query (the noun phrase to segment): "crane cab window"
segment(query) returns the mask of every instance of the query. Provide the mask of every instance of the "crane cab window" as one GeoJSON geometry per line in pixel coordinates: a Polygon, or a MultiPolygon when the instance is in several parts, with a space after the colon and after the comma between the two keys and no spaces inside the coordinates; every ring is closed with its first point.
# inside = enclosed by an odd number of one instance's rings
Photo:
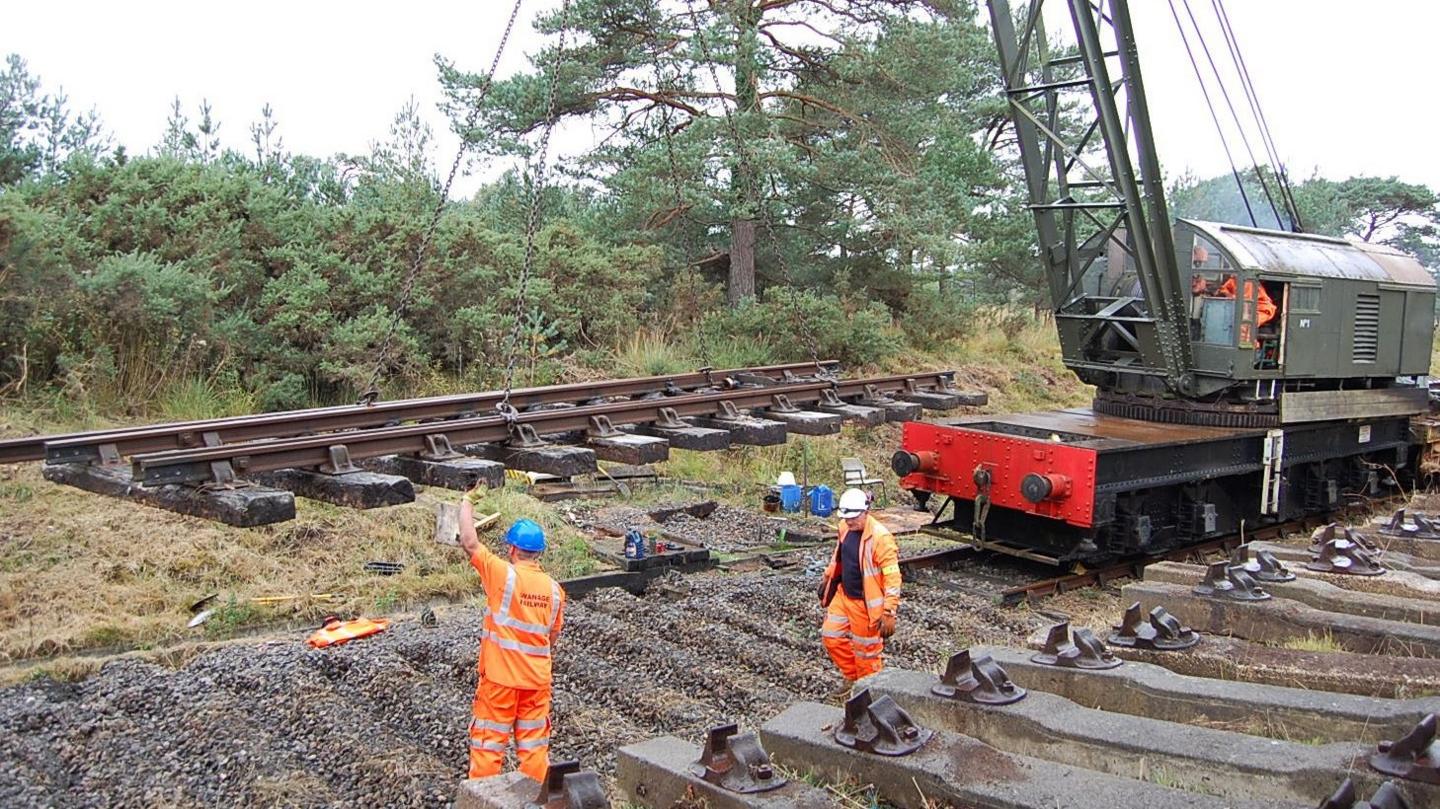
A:
{"type": "Polygon", "coordinates": [[[1191,277],[1191,337],[1199,342],[1216,345],[1231,345],[1235,339],[1234,335],[1236,308],[1235,303],[1236,277],[1235,273],[1211,272],[1194,272],[1191,277]]]}

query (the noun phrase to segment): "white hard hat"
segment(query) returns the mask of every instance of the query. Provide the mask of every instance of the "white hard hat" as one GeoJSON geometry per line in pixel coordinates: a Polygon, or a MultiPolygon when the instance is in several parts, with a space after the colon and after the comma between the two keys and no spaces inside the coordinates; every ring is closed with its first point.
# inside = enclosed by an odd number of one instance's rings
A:
{"type": "Polygon", "coordinates": [[[851,488],[843,491],[838,504],[838,513],[841,518],[852,518],[864,513],[869,509],[868,495],[863,490],[856,488],[851,488]]]}
{"type": "Polygon", "coordinates": [[[775,484],[781,486],[792,485],[796,485],[796,480],[792,472],[786,471],[780,473],[775,484]]]}

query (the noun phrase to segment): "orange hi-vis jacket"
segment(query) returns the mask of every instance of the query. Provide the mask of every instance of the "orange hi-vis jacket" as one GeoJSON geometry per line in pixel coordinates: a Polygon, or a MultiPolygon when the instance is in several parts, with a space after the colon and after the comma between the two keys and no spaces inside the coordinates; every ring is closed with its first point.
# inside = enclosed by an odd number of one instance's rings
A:
{"type": "MultiPolygon", "coordinates": [[[[867,616],[873,626],[884,612],[894,614],[898,609],[902,581],[898,561],[898,548],[892,534],[874,517],[867,514],[859,551],[867,616]]],[[[840,583],[841,546],[849,529],[843,519],[839,527],[835,551],[824,575],[821,592],[826,607],[840,583]]]]}
{"type": "Polygon", "coordinates": [[[483,619],[478,665],[481,679],[512,688],[531,690],[548,689],[551,683],[551,644],[560,632],[563,621],[564,591],[533,559],[511,564],[481,545],[471,558],[471,563],[480,575],[487,603],[483,619]]]}
{"type": "MultiPolygon", "coordinates": [[[[1262,284],[1247,279],[1244,284],[1245,290],[1245,300],[1255,305],[1257,314],[1256,325],[1261,326],[1267,324],[1276,314],[1277,308],[1262,284]]],[[[1230,275],[1217,292],[1217,297],[1226,298],[1234,298],[1236,293],[1236,285],[1234,277],[1230,275]]]]}
{"type": "Polygon", "coordinates": [[[388,628],[389,619],[361,619],[343,622],[336,620],[329,621],[307,639],[307,644],[313,648],[319,648],[346,643],[351,640],[377,634],[388,628]]]}

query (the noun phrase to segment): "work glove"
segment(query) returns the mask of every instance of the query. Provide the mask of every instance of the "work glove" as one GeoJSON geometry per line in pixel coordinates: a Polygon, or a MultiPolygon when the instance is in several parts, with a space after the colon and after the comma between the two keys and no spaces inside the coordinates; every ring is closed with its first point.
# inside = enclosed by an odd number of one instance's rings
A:
{"type": "Polygon", "coordinates": [[[896,615],[889,613],[883,613],[878,622],[876,630],[880,638],[887,639],[894,634],[896,627],[896,615]]]}

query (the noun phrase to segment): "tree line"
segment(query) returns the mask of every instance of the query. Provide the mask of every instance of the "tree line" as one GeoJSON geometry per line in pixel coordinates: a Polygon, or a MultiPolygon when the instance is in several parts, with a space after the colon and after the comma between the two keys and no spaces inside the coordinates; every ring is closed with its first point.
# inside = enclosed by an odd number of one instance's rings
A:
{"type": "MultiPolygon", "coordinates": [[[[918,0],[742,0],[732,3],[641,0],[576,0],[533,21],[555,43],[532,56],[533,67],[491,86],[466,137],[480,158],[531,158],[550,110],[562,121],[584,121],[600,133],[595,149],[558,165],[546,180],[531,286],[521,307],[518,285],[536,172],[517,169],[446,206],[381,370],[389,391],[494,385],[506,363],[507,336],[518,320],[522,383],[610,368],[644,334],[688,360],[719,366],[826,356],[857,364],[878,363],[908,346],[937,348],[966,334],[980,305],[1042,305],[1043,279],[988,32],[969,4],[918,0]]],[[[217,114],[205,103],[190,116],[176,100],[161,142],[135,156],[112,144],[95,112],[79,112],[11,55],[0,84],[0,388],[103,394],[135,407],[182,379],[247,392],[256,407],[281,408],[351,399],[372,376],[408,272],[440,195],[432,133],[412,101],[365,155],[308,156],[285,149],[281,124],[267,107],[249,128],[249,150],[222,148],[217,114]]],[[[1391,178],[1310,179],[1295,189],[1309,231],[1395,242],[1437,266],[1435,192],[1391,178]]],[[[1225,179],[1178,179],[1171,190],[1172,214],[1240,222],[1225,179]]],[[[484,81],[442,54],[435,62],[453,126],[463,130],[484,81]]]]}

